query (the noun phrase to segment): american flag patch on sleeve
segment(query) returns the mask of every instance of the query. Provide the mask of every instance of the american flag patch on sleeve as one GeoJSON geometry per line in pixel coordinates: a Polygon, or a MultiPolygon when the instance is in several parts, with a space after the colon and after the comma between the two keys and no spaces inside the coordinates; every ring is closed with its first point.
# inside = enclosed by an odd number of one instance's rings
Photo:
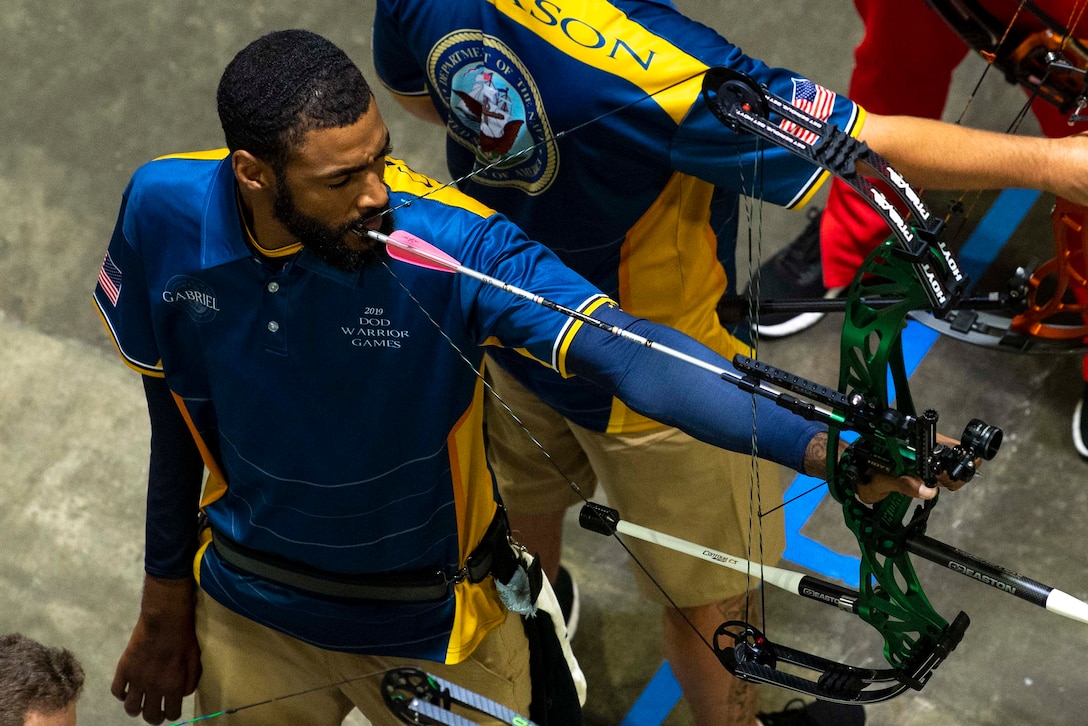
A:
{"type": "Polygon", "coordinates": [[[116,306],[120,294],[122,282],[122,275],[121,271],[113,261],[107,250],[98,279],[98,283],[106,295],[112,305],[116,306]]]}
{"type": "MultiPolygon", "coordinates": [[[[810,115],[822,121],[826,121],[830,116],[834,107],[835,93],[811,81],[801,78],[793,78],[793,97],[791,101],[792,105],[810,115]]],[[[780,128],[807,143],[812,143],[817,139],[815,134],[787,120],[780,123],[780,128]]]]}

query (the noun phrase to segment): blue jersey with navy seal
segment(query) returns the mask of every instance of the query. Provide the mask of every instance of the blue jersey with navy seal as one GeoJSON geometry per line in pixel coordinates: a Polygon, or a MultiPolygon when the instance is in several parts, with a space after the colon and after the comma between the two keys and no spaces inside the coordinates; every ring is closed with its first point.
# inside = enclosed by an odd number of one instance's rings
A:
{"type": "MultiPolygon", "coordinates": [[[[447,123],[449,171],[464,190],[506,215],[633,314],[680,329],[729,358],[748,349],[718,325],[715,304],[732,285],[739,194],[750,194],[790,208],[803,205],[827,174],[784,150],[726,128],[703,103],[700,93],[703,72],[716,65],[743,72],[780,96],[851,133],[859,132],[864,113],[856,105],[798,74],[750,58],[711,29],[685,18],[664,0],[462,0],[378,0],[373,36],[374,64],[383,83],[397,95],[429,96],[447,123]]],[[[576,379],[565,380],[504,350],[495,356],[514,375],[573,421],[597,431],[636,431],[655,425],[601,390],[576,379]]]]}
{"type": "MultiPolygon", "coordinates": [[[[497,510],[497,494],[483,453],[480,368],[483,344],[508,344],[540,364],[562,370],[574,327],[566,317],[469,278],[390,261],[346,274],[303,252],[279,261],[260,257],[245,241],[229,158],[222,150],[160,158],[139,169],[128,185],[94,298],[124,360],[143,374],[164,377],[194,435],[210,473],[201,504],[214,529],[246,547],[332,573],[364,574],[412,571],[457,571],[478,543],[497,510]]],[[[463,660],[506,615],[491,581],[458,584],[446,600],[421,604],[342,602],[306,594],[230,570],[204,542],[194,569],[201,588],[243,616],[321,647],[350,652],[381,653],[454,663],[463,660]]],[[[428,241],[470,267],[533,290],[571,308],[588,311],[605,302],[604,296],[501,216],[455,190],[446,189],[389,158],[385,174],[397,227],[428,241]]],[[[175,502],[176,517],[195,527],[195,512],[175,502]]]]}

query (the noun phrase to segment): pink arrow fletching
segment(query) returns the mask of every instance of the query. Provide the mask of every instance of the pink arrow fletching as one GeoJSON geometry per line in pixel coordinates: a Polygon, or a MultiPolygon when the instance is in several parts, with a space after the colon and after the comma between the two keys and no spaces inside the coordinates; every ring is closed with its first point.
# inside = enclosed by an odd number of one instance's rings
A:
{"type": "Polygon", "coordinates": [[[429,243],[403,230],[396,230],[389,236],[387,246],[390,256],[394,259],[413,265],[434,270],[448,272],[456,272],[461,266],[457,260],[429,243]]]}

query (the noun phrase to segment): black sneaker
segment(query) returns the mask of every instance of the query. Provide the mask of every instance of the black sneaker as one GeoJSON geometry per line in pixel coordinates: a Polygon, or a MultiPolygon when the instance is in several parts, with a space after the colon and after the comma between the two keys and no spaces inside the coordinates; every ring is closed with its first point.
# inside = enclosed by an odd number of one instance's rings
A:
{"type": "Polygon", "coordinates": [[[807,705],[800,697],[788,702],[783,710],[772,713],[757,713],[757,720],[763,726],[863,726],[865,722],[865,713],[863,707],[856,705],[849,705],[817,700],[807,705]]]}
{"type": "Polygon", "coordinates": [[[556,580],[552,584],[553,588],[566,624],[568,639],[573,639],[578,627],[580,612],[580,598],[578,586],[568,570],[560,565],[556,580]]]}
{"type": "MultiPolygon", "coordinates": [[[[759,267],[759,297],[763,300],[783,300],[837,297],[844,288],[825,288],[823,282],[820,243],[820,222],[823,211],[812,207],[806,213],[809,221],[800,236],[759,267]]],[[[773,313],[759,316],[752,326],[762,338],[781,338],[800,332],[816,324],[825,314],[816,312],[798,313],[773,313]]]]}
{"type": "Polygon", "coordinates": [[[1088,461],[1088,417],[1084,413],[1088,399],[1088,384],[1085,384],[1081,399],[1076,405],[1072,420],[1072,433],[1074,445],[1077,452],[1083,460],[1088,461]]]}

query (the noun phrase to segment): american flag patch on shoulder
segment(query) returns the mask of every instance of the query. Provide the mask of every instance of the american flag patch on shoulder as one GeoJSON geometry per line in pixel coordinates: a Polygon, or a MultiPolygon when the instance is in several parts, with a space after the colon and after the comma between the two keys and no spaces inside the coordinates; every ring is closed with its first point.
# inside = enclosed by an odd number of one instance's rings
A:
{"type": "Polygon", "coordinates": [[[107,250],[98,279],[98,283],[106,295],[112,305],[116,306],[120,294],[122,283],[122,275],[121,271],[113,261],[107,250]]]}
{"type": "MultiPolygon", "coordinates": [[[[798,109],[822,121],[826,121],[830,116],[834,107],[835,93],[811,81],[801,78],[793,78],[793,96],[791,102],[798,109]]],[[[779,126],[785,131],[808,143],[814,142],[816,138],[815,134],[789,121],[783,121],[779,126]]]]}

